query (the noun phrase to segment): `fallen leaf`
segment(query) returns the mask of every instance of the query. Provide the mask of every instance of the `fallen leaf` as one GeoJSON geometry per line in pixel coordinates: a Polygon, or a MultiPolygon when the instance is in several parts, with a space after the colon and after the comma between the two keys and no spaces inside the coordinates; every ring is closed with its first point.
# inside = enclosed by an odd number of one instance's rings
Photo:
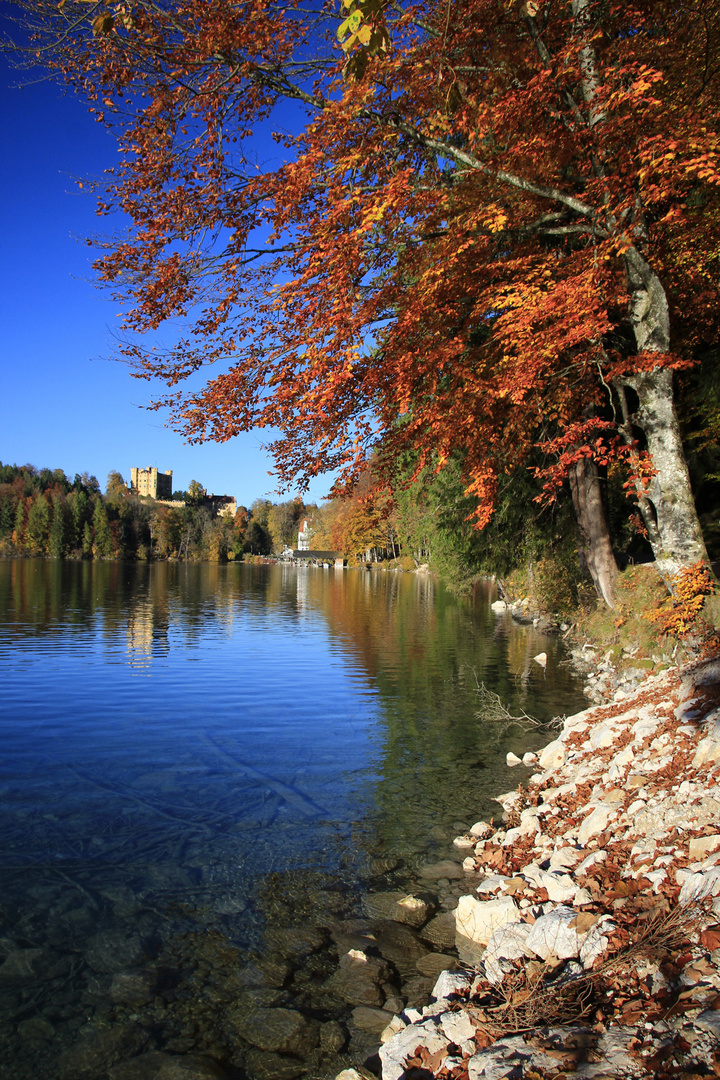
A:
{"type": "Polygon", "coordinates": [[[574,928],[578,935],[587,932],[599,920],[600,916],[589,913],[581,913],[567,924],[569,928],[574,928]]]}
{"type": "Polygon", "coordinates": [[[720,924],[716,924],[703,931],[700,935],[701,944],[711,952],[720,947],[720,924]]]}

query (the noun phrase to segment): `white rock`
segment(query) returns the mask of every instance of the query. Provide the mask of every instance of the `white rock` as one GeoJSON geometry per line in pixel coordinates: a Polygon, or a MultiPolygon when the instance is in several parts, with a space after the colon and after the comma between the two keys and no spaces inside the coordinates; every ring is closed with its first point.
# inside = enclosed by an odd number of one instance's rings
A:
{"type": "Polygon", "coordinates": [[[583,821],[578,830],[578,842],[582,847],[586,846],[588,841],[593,837],[603,832],[607,826],[610,820],[616,816],[612,808],[600,802],[583,821]]]}
{"type": "Polygon", "coordinates": [[[537,754],[533,752],[528,751],[523,754],[522,760],[522,764],[527,767],[531,767],[535,765],[538,759],[537,754]]]}
{"type": "Polygon", "coordinates": [[[595,960],[604,954],[608,946],[608,939],[607,935],[615,926],[610,916],[604,916],[592,926],[585,936],[579,951],[579,958],[586,970],[592,967],[595,960]]]}
{"type": "Polygon", "coordinates": [[[708,735],[698,743],[692,763],[692,768],[697,768],[703,765],[720,760],[720,721],[716,720],[711,726],[708,735]]]}
{"type": "Polygon", "coordinates": [[[493,831],[492,827],[487,823],[483,821],[477,821],[469,830],[469,834],[479,839],[487,838],[492,835],[493,831]]]}
{"type": "Polygon", "coordinates": [[[431,997],[437,1000],[448,1000],[470,987],[474,977],[465,972],[447,970],[440,973],[432,992],[431,997]]]}
{"type": "Polygon", "coordinates": [[[506,755],[506,764],[510,767],[514,767],[522,764],[522,759],[516,755],[512,752],[508,752],[506,755]]]}
{"type": "Polygon", "coordinates": [[[543,960],[552,955],[561,959],[565,959],[578,956],[580,951],[580,940],[575,929],[568,924],[577,918],[577,913],[571,908],[562,906],[538,919],[532,927],[526,943],[527,947],[543,960]]]}
{"type": "Polygon", "coordinates": [[[566,756],[566,751],[562,742],[558,739],[550,743],[540,752],[538,760],[539,766],[544,771],[558,768],[564,763],[566,756]]]}
{"type": "Polygon", "coordinates": [[[667,873],[663,870],[653,871],[645,872],[642,876],[646,877],[656,888],[665,880],[667,879],[667,873]]]}
{"type": "Polygon", "coordinates": [[[720,850],[720,834],[715,834],[692,838],[689,843],[689,858],[692,860],[700,860],[709,854],[720,850]]]}
{"type": "Polygon", "coordinates": [[[362,1080],[362,1075],[353,1068],[344,1070],[336,1076],[335,1080],[362,1080]]]}
{"type": "Polygon", "coordinates": [[[381,1045],[385,1043],[391,1038],[406,1027],[405,1021],[399,1016],[393,1016],[390,1022],[383,1030],[380,1036],[381,1045]]]}
{"type": "Polygon", "coordinates": [[[573,907],[579,907],[593,903],[593,898],[591,893],[585,888],[580,888],[576,893],[573,902],[573,907]]]}
{"type": "Polygon", "coordinates": [[[444,1033],[450,1042],[456,1044],[464,1053],[472,1053],[475,1048],[473,1041],[476,1032],[476,1028],[467,1012],[463,1011],[446,1012],[441,1015],[439,1022],[444,1033]]]}
{"type": "Polygon", "coordinates": [[[578,865],[583,857],[583,852],[573,847],[566,846],[555,850],[550,858],[550,870],[565,869],[570,869],[578,865]]]}
{"type": "Polygon", "coordinates": [[[474,896],[466,895],[460,897],[455,911],[456,927],[456,935],[467,938],[476,944],[487,945],[494,930],[507,924],[521,921],[519,910],[512,897],[504,897],[488,901],[479,901],[474,896]]]}
{"type": "Polygon", "coordinates": [[[684,904],[695,901],[708,896],[717,896],[720,892],[720,867],[714,867],[707,871],[690,875],[684,883],[680,892],[679,903],[684,904]]]}
{"type": "Polygon", "coordinates": [[[637,743],[647,740],[657,729],[660,725],[660,719],[647,717],[642,717],[632,726],[631,730],[634,736],[634,742],[637,743]]]}
{"type": "Polygon", "coordinates": [[[459,836],[453,839],[453,844],[457,849],[466,850],[474,849],[476,841],[468,836],[459,836]]]}
{"type": "Polygon", "coordinates": [[[589,738],[592,749],[596,750],[609,747],[618,739],[619,732],[613,721],[608,721],[599,725],[591,731],[589,738]]]}
{"type": "Polygon", "coordinates": [[[506,812],[516,807],[523,799],[523,794],[517,790],[513,790],[493,798],[493,801],[498,802],[506,812]]]}
{"type": "Polygon", "coordinates": [[[434,1019],[426,1018],[420,1023],[411,1024],[396,1034],[380,1047],[379,1054],[381,1060],[383,1080],[400,1080],[406,1073],[405,1060],[421,1046],[433,1053],[447,1049],[450,1041],[434,1019]]]}
{"type": "Polygon", "coordinates": [[[533,657],[534,661],[538,663],[541,667],[545,668],[547,665],[547,655],[545,652],[541,652],[533,657]]]}
{"type": "Polygon", "coordinates": [[[720,1014],[714,1009],[708,1009],[700,1014],[695,1021],[696,1026],[702,1030],[709,1032],[717,1039],[720,1039],[720,1014]]]}
{"type": "Polygon", "coordinates": [[[501,600],[495,600],[491,605],[491,610],[498,614],[504,613],[508,610],[509,606],[505,601],[501,600]]]}
{"type": "Polygon", "coordinates": [[[549,900],[553,902],[573,902],[579,887],[569,875],[544,871],[540,871],[540,885],[547,890],[549,900]]]}
{"type": "Polygon", "coordinates": [[[510,879],[506,876],[494,874],[488,874],[476,888],[476,894],[481,895],[492,894],[502,890],[510,879]]]}
{"type": "Polygon", "coordinates": [[[476,862],[475,858],[473,856],[469,856],[464,859],[462,864],[462,868],[465,873],[471,873],[475,870],[476,862]]]}
{"type": "Polygon", "coordinates": [[[531,924],[519,922],[496,929],[490,939],[483,958],[483,962],[487,978],[494,986],[501,982],[505,972],[501,961],[533,956],[533,952],[527,948],[527,942],[531,929],[531,924]]]}

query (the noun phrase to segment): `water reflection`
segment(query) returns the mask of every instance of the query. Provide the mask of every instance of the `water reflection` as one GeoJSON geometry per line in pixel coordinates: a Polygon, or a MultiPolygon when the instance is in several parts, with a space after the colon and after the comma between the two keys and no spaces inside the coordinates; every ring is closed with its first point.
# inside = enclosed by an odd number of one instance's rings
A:
{"type": "MultiPolygon", "coordinates": [[[[518,711],[545,718],[583,704],[553,642],[490,612],[487,587],[460,601],[427,577],[303,568],[34,562],[0,562],[1,805],[3,898],[0,961],[0,1075],[17,1080],[65,1076],[127,1080],[120,1067],[144,1054],[209,1055],[226,1074],[270,1079],[237,1010],[282,1008],[300,1012],[308,1023],[306,1048],[274,1051],[276,1076],[333,1076],[362,1037],[348,1020],[348,1004],[332,982],[338,953],[367,928],[357,922],[365,891],[414,887],[428,858],[448,856],[456,826],[493,812],[492,796],[518,782],[504,767],[505,751],[539,744],[545,737],[478,721],[477,684],[484,683],[518,711]],[[546,672],[531,660],[541,649],[549,653],[546,672]]],[[[397,968],[395,993],[407,1001],[423,987],[397,968]]]]}

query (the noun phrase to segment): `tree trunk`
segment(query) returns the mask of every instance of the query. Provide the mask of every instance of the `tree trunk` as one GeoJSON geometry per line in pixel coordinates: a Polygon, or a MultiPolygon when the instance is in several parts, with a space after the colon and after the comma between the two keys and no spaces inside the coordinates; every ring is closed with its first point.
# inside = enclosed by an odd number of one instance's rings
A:
{"type": "Polygon", "coordinates": [[[582,551],[597,594],[609,607],[614,608],[614,585],[617,567],[611,544],[602,496],[600,480],[596,463],[591,459],[583,457],[570,470],[569,479],[574,508],[580,531],[582,551]]]}
{"type": "Polygon", "coordinates": [[[642,372],[622,380],[638,394],[639,410],[629,419],[644,431],[655,474],[644,490],[640,508],[646,523],[658,570],[670,586],[672,576],[683,568],[702,560],[709,561],[695,506],[673,401],[672,372],[665,368],[656,368],[649,372],[642,372]]]}
{"type": "MultiPolygon", "coordinates": [[[[708,557],[696,510],[673,400],[672,371],[663,366],[617,380],[617,386],[623,408],[624,432],[626,439],[632,440],[631,424],[644,432],[655,474],[646,488],[638,481],[636,490],[659,572],[672,590],[672,577],[681,569],[708,557]],[[630,386],[638,395],[639,407],[633,416],[628,415],[624,386],[630,386]]],[[[670,353],[670,327],[667,300],[664,289],[658,277],[635,248],[631,246],[625,257],[630,302],[629,307],[638,353],[651,352],[670,353]]]]}

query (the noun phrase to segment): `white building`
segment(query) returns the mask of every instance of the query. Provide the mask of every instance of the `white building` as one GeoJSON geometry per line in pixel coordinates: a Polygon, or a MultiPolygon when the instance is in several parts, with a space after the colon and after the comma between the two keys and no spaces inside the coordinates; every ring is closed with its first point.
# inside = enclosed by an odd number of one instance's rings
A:
{"type": "Polygon", "coordinates": [[[307,519],[304,519],[298,535],[298,551],[307,551],[311,550],[311,542],[315,534],[315,530],[311,528],[310,523],[307,519]]]}

